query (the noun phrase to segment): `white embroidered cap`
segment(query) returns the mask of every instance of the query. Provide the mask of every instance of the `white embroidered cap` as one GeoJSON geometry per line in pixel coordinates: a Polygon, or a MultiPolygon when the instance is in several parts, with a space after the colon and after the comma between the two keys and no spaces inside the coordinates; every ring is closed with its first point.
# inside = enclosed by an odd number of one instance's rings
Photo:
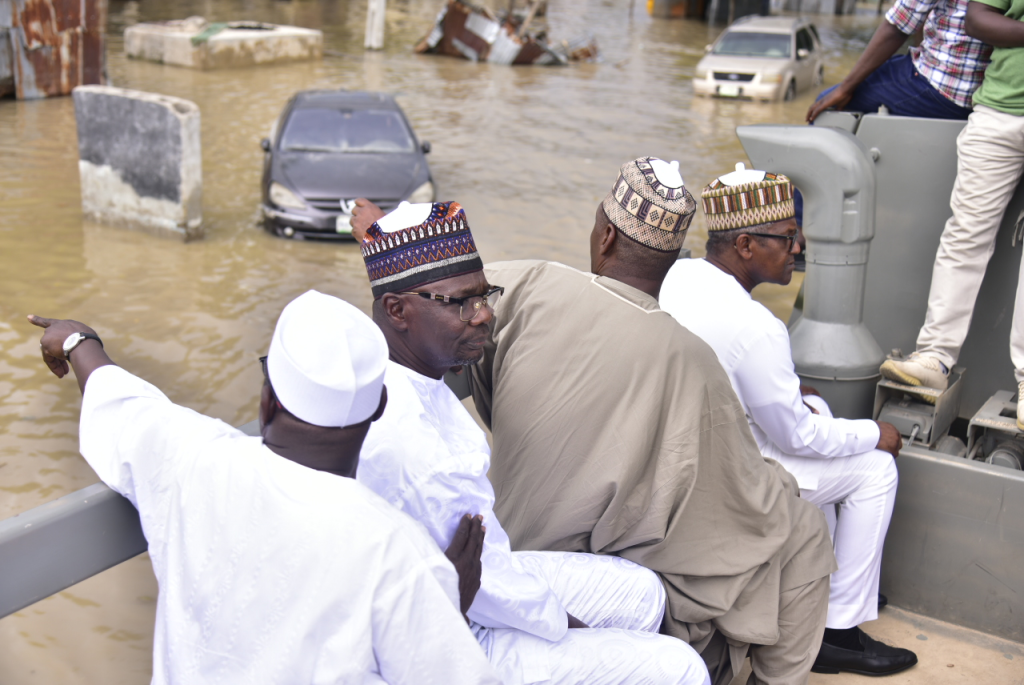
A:
{"type": "Polygon", "coordinates": [[[308,423],[324,427],[344,427],[360,423],[372,416],[379,406],[388,352],[383,334],[373,321],[354,306],[340,299],[311,290],[289,302],[280,315],[272,339],[267,361],[267,370],[271,385],[282,405],[296,417],[308,423]]]}

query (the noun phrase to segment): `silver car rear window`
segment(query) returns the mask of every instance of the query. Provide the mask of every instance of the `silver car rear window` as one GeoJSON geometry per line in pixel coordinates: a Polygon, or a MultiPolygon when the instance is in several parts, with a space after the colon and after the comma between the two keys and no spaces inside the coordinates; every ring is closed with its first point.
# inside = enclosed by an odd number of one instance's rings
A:
{"type": "Polygon", "coordinates": [[[777,58],[789,58],[791,53],[791,36],[787,34],[743,32],[736,31],[726,33],[713,49],[713,54],[722,55],[777,58]]]}
{"type": "Polygon", "coordinates": [[[415,145],[401,117],[397,112],[384,110],[350,110],[327,108],[306,108],[293,111],[283,132],[280,148],[287,151],[333,152],[350,153],[406,153],[414,151],[415,145]]]}

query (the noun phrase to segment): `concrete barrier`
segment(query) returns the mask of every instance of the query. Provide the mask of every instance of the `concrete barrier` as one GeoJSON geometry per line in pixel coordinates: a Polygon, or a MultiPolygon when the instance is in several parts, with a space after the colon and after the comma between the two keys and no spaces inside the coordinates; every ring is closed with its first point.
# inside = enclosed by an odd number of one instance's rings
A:
{"type": "Polygon", "coordinates": [[[320,59],[323,51],[323,36],[321,31],[297,27],[253,22],[208,23],[201,17],[191,17],[184,20],[137,24],[124,30],[125,51],[129,57],[198,69],[211,69],[252,66],[262,64],[320,59]]]}
{"type": "Polygon", "coordinates": [[[199,107],[190,101],[158,94],[101,86],[82,86],[73,90],[80,157],[79,162],[83,211],[90,219],[172,235],[187,240],[202,237],[201,205],[202,183],[199,107]]]}

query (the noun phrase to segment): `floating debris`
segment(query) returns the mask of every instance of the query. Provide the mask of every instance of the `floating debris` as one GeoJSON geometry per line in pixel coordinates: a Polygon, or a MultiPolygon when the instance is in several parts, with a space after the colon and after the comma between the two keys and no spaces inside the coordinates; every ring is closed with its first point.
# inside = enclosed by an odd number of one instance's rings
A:
{"type": "Polygon", "coordinates": [[[546,33],[543,29],[530,31],[531,22],[546,11],[546,2],[542,0],[533,3],[526,12],[510,11],[500,18],[486,8],[473,5],[461,0],[451,0],[440,12],[430,33],[415,46],[414,51],[418,53],[440,54],[496,64],[513,65],[533,64],[540,65],[564,65],[572,61],[595,61],[599,55],[596,39],[591,35],[552,44],[546,40],[546,33]]]}

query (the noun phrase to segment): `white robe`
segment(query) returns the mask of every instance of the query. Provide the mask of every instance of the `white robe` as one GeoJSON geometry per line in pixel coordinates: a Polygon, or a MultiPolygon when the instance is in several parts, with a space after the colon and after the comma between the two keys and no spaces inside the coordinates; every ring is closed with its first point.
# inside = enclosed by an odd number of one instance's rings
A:
{"type": "Polygon", "coordinates": [[[735,278],[703,259],[678,260],[670,270],[662,286],[659,302],[679,323],[706,342],[715,352],[728,376],[745,411],[753,434],[763,455],[778,461],[796,478],[800,489],[816,490],[824,459],[850,456],[870,451],[878,444],[879,430],[874,421],[840,419],[813,413],[804,403],[792,358],[789,335],[785,325],[746,291],[735,278]]]}
{"type": "Polygon", "coordinates": [[[880,431],[875,421],[834,418],[823,399],[813,395],[802,397],[792,357],[789,335],[785,325],[746,291],[735,278],[703,259],[678,260],[664,280],[660,298],[661,307],[689,330],[704,340],[715,352],[732,383],[763,455],[778,460],[797,480],[803,498],[824,509],[832,524],[835,502],[842,505],[841,514],[834,526],[834,548],[839,568],[831,577],[827,628],[849,628],[877,618],[877,598],[882,551],[895,500],[898,475],[891,455],[876,449],[880,431]]]}
{"type": "Polygon", "coordinates": [[[274,454],[256,437],[249,437],[222,422],[173,404],[156,388],[116,366],[104,366],[90,375],[84,395],[80,430],[81,452],[106,484],[129,499],[139,511],[159,589],[154,642],[153,683],[394,683],[500,683],[459,611],[456,571],[419,525],[353,480],[309,469],[274,454]]]}
{"type": "Polygon", "coordinates": [[[483,514],[486,528],[481,587],[468,613],[481,644],[507,685],[522,683],[705,683],[707,675],[701,658],[684,642],[657,634],[664,613],[665,591],[655,573],[621,558],[559,552],[512,552],[507,534],[493,514],[494,492],[487,475],[490,464],[490,452],[485,435],[443,380],[431,379],[390,361],[384,378],[389,400],[383,416],[370,427],[362,453],[357,479],[423,524],[441,548],[448,546],[463,514],[483,514]],[[591,630],[567,630],[567,612],[591,625],[591,630]]]}

